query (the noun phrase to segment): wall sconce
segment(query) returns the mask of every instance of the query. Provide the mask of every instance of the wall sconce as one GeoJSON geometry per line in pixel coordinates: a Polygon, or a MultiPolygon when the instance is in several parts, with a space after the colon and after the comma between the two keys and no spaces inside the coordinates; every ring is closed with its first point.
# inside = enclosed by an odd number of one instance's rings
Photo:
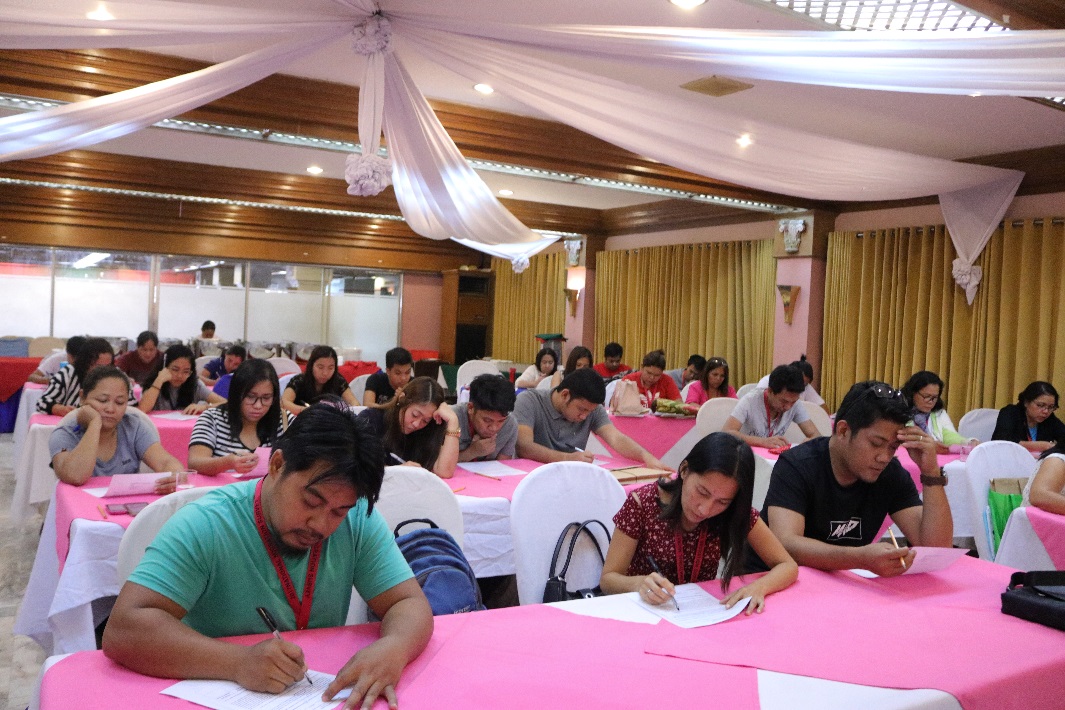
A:
{"type": "Polygon", "coordinates": [[[566,299],[570,309],[570,318],[576,318],[577,305],[580,293],[585,287],[586,283],[586,268],[581,266],[575,266],[567,269],[567,286],[565,290],[566,299]]]}
{"type": "Polygon", "coordinates": [[[786,325],[792,325],[794,310],[797,301],[797,297],[800,287],[792,285],[779,285],[778,283],[777,288],[780,294],[784,308],[784,320],[786,325]]]}

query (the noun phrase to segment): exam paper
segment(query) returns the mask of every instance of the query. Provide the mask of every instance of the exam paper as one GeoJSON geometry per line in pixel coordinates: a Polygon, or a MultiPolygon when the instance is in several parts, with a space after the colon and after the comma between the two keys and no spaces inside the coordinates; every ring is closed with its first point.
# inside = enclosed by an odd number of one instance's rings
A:
{"type": "MultiPolygon", "coordinates": [[[[947,568],[959,558],[967,554],[968,550],[963,548],[915,547],[910,548],[915,551],[915,558],[903,575],[924,573],[936,571],[947,568]]],[[[876,573],[863,569],[851,569],[852,573],[865,578],[880,578],[876,573]]]]}
{"type": "Polygon", "coordinates": [[[461,468],[470,472],[502,477],[509,476],[523,475],[528,472],[511,467],[507,465],[503,462],[492,460],[491,461],[463,462],[456,464],[461,468]]]}
{"type": "Polygon", "coordinates": [[[161,691],[162,694],[178,698],[216,710],[246,710],[253,708],[260,710],[330,710],[350,694],[350,690],[344,690],[329,702],[321,702],[322,692],[336,676],[311,670],[307,674],[314,682],[313,686],[302,680],[296,682],[283,692],[277,695],[247,690],[235,682],[216,680],[189,680],[181,681],[161,691]]]}
{"type": "Polygon", "coordinates": [[[180,411],[173,411],[163,414],[159,414],[153,415],[154,418],[178,421],[183,421],[197,419],[197,415],[192,415],[186,414],[180,411]]]}
{"type": "Polygon", "coordinates": [[[266,476],[269,472],[269,464],[272,451],[271,447],[257,447],[255,453],[258,458],[256,465],[252,470],[246,473],[237,473],[233,474],[235,478],[261,478],[266,476]]]}
{"type": "Polygon", "coordinates": [[[113,476],[104,497],[151,494],[155,494],[155,481],[173,476],[172,472],[154,472],[152,473],[122,474],[113,476]]]}
{"type": "Polygon", "coordinates": [[[652,605],[639,598],[633,600],[644,609],[682,628],[695,628],[724,622],[740,614],[747,606],[750,601],[749,597],[742,599],[729,610],[716,598],[694,583],[676,586],[676,599],[679,610],[671,603],[652,605]]]}

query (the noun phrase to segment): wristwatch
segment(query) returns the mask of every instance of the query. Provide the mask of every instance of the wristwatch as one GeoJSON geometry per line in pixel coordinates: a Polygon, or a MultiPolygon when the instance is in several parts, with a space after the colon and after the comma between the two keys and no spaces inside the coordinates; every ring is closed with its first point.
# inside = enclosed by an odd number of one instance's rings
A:
{"type": "Polygon", "coordinates": [[[923,486],[946,486],[948,482],[944,468],[940,467],[938,476],[930,476],[922,473],[920,476],[920,480],[923,486]]]}

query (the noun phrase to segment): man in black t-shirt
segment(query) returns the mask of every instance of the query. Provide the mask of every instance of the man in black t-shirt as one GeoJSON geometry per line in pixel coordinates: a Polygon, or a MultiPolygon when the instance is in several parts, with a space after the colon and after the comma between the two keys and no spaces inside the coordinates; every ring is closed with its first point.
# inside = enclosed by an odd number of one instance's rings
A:
{"type": "Polygon", "coordinates": [[[413,367],[413,357],[409,351],[401,347],[396,347],[386,352],[385,359],[385,369],[373,374],[367,379],[363,402],[366,407],[381,407],[389,403],[395,395],[396,390],[400,390],[411,380],[413,367]]]}
{"type": "Polygon", "coordinates": [[[953,532],[952,519],[944,488],[946,480],[937,462],[936,442],[919,428],[905,425],[911,414],[901,394],[883,382],[869,381],[853,385],[838,409],[832,437],[822,437],[784,452],[775,465],[761,516],[798,564],[826,570],[862,568],[886,577],[901,574],[913,562],[915,551],[876,540],[886,515],[890,515],[911,545],[951,547],[953,532]],[[901,445],[920,468],[924,494],[923,503],[910,476],[894,456],[901,445]]]}

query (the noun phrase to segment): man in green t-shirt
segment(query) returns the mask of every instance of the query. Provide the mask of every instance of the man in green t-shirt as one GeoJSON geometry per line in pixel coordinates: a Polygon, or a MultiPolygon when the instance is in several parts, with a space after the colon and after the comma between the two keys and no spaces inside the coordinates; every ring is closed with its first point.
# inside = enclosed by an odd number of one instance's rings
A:
{"type": "Polygon", "coordinates": [[[381,445],[355,418],[326,402],[305,409],[275,445],[265,479],[225,485],[182,508],[164,525],[121,591],[105,631],[103,647],[109,658],[140,673],[171,678],[227,679],[252,690],[277,693],[304,676],[307,669],[301,648],[288,641],[274,638],[249,647],[217,641],[218,637],[267,632],[256,607],[266,607],[282,630],[343,626],[353,586],[382,620],[380,639],[354,655],[322,694],[327,701],[343,688],[353,687],[347,707],[369,707],[379,695],[396,707],[395,687],[403,670],[424,648],[434,628],[430,606],[379,512],[371,511],[382,485],[384,457],[381,445]]]}

